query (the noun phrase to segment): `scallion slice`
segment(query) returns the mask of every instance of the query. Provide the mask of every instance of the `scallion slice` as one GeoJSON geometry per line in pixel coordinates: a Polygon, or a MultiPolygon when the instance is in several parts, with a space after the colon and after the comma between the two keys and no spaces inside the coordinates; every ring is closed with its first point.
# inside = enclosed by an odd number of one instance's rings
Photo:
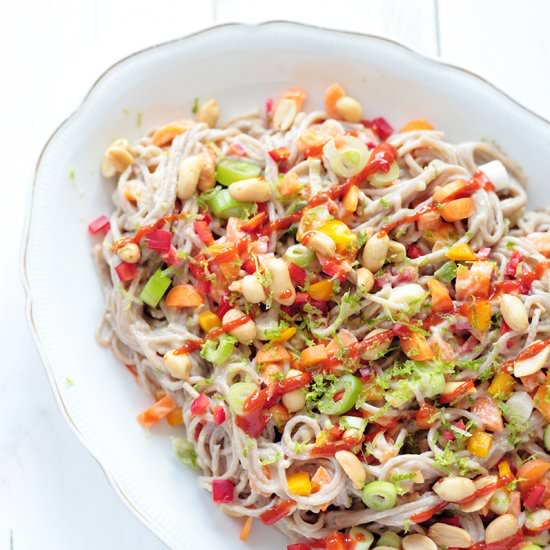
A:
{"type": "Polygon", "coordinates": [[[315,256],[313,252],[305,246],[301,244],[297,244],[289,247],[284,254],[284,258],[288,263],[292,263],[302,268],[306,268],[312,263],[315,258],[315,256]]]}
{"type": "Polygon", "coordinates": [[[257,385],[249,382],[237,382],[231,386],[229,390],[228,401],[230,407],[233,412],[238,415],[242,415],[245,401],[253,392],[257,390],[257,385]]]}
{"type": "Polygon", "coordinates": [[[258,165],[244,160],[224,159],[219,162],[216,168],[216,179],[221,185],[228,186],[237,181],[258,177],[261,173],[261,167],[258,165]]]}
{"type": "Polygon", "coordinates": [[[335,174],[342,177],[350,177],[357,174],[366,166],[369,156],[369,152],[365,143],[356,137],[348,136],[342,136],[328,141],[324,147],[323,152],[335,174]]]}
{"type": "Polygon", "coordinates": [[[220,365],[226,362],[232,353],[237,340],[235,337],[227,334],[223,334],[216,340],[210,339],[205,342],[201,349],[200,354],[206,360],[216,365],[220,365]]]}
{"type": "Polygon", "coordinates": [[[377,511],[382,511],[390,509],[395,506],[397,495],[396,487],[393,483],[385,481],[374,481],[366,484],[362,491],[362,499],[367,507],[377,511]]]}
{"type": "Polygon", "coordinates": [[[161,269],[159,268],[149,279],[141,291],[139,298],[145,303],[151,307],[155,308],[165,294],[171,283],[171,279],[165,275],[161,269]]]}
{"type": "Polygon", "coordinates": [[[231,196],[228,189],[224,189],[217,187],[201,196],[201,200],[205,203],[214,215],[219,218],[226,219],[234,217],[244,219],[255,213],[256,206],[254,203],[238,201],[231,196]]]}

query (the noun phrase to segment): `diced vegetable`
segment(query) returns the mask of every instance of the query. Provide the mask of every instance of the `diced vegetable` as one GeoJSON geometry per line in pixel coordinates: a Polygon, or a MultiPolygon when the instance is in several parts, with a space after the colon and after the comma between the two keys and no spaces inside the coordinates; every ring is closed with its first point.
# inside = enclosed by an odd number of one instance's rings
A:
{"type": "Polygon", "coordinates": [[[234,495],[235,489],[234,484],[229,480],[221,479],[217,479],[212,481],[212,491],[213,501],[218,504],[223,503],[230,503],[234,501],[234,495]]]}
{"type": "Polygon", "coordinates": [[[243,542],[248,540],[253,522],[254,518],[253,516],[248,516],[245,520],[242,527],[239,538],[243,542]]]}
{"type": "Polygon", "coordinates": [[[405,354],[412,359],[418,361],[423,361],[433,359],[433,352],[425,337],[419,333],[411,331],[408,335],[400,336],[400,341],[401,347],[405,354]]]}
{"type": "Polygon", "coordinates": [[[180,285],[177,285],[171,288],[165,299],[166,306],[178,308],[189,307],[197,307],[203,304],[203,299],[200,293],[190,284],[184,284],[180,285]]]}
{"type": "Polygon", "coordinates": [[[220,327],[222,323],[220,317],[215,313],[209,310],[199,313],[199,324],[202,330],[207,333],[212,329],[220,327]]]}
{"type": "Polygon", "coordinates": [[[390,166],[390,169],[386,172],[379,171],[368,177],[368,183],[374,187],[379,188],[386,187],[393,183],[399,177],[400,173],[400,168],[397,162],[393,161],[390,166]]]}
{"type": "Polygon", "coordinates": [[[470,197],[466,197],[446,202],[439,210],[441,217],[448,222],[453,222],[469,218],[475,211],[475,201],[470,197]]]}
{"type": "Polygon", "coordinates": [[[290,493],[301,496],[309,496],[312,491],[311,480],[308,472],[304,471],[297,471],[287,476],[287,482],[290,493]]]}
{"type": "Polygon", "coordinates": [[[143,288],[139,296],[142,301],[153,308],[157,307],[160,301],[171,284],[171,279],[162,273],[164,272],[159,268],[149,279],[143,288]]]}
{"type": "Polygon", "coordinates": [[[145,238],[146,243],[148,248],[157,252],[161,254],[168,253],[171,247],[172,233],[169,231],[158,229],[147,234],[145,238]]]}
{"type": "Polygon", "coordinates": [[[475,302],[467,304],[466,313],[467,318],[473,330],[479,333],[483,333],[490,327],[491,321],[491,303],[487,300],[476,300],[475,302]]]}
{"type": "Polygon", "coordinates": [[[407,132],[421,130],[433,130],[433,126],[427,121],[423,119],[414,119],[407,122],[402,128],[401,126],[400,132],[407,132]]]}
{"type": "Polygon", "coordinates": [[[428,279],[427,284],[431,294],[432,311],[437,312],[449,312],[453,310],[453,304],[447,288],[443,283],[434,278],[428,279]]]}
{"type": "Polygon", "coordinates": [[[220,425],[224,423],[226,419],[226,413],[224,407],[220,406],[216,406],[218,407],[214,407],[213,412],[214,423],[217,425],[220,425]]]}
{"type": "Polygon", "coordinates": [[[476,255],[471,248],[467,243],[457,243],[449,248],[446,254],[447,258],[454,261],[474,261],[478,259],[476,255]]]}
{"type": "Polygon", "coordinates": [[[306,366],[313,366],[322,362],[327,359],[328,355],[325,345],[321,344],[301,350],[301,359],[302,363],[306,366]]]}
{"type": "Polygon", "coordinates": [[[254,178],[260,176],[262,170],[260,166],[254,163],[243,160],[225,159],[219,162],[216,168],[216,172],[215,177],[218,182],[226,187],[237,181],[254,178]]]}
{"type": "Polygon", "coordinates": [[[353,543],[353,550],[369,550],[374,540],[373,534],[363,528],[357,526],[353,526],[349,532],[349,536],[353,543]]]}
{"type": "Polygon", "coordinates": [[[488,393],[493,397],[501,399],[509,397],[511,393],[514,386],[515,382],[514,378],[508,373],[503,371],[499,371],[495,376],[492,381],[488,389],[488,393]]]}
{"type": "Polygon", "coordinates": [[[550,375],[547,375],[546,381],[543,385],[538,388],[533,399],[535,408],[542,414],[546,421],[550,423],[550,375]]]}
{"type": "Polygon", "coordinates": [[[350,374],[345,374],[334,382],[329,390],[318,403],[317,406],[321,413],[329,415],[341,415],[346,413],[354,407],[362,388],[362,383],[360,379],[350,374]]]}
{"type": "Polygon", "coordinates": [[[106,233],[110,228],[110,221],[105,215],[101,215],[90,223],[88,226],[88,232],[93,235],[100,233],[106,233]]]}
{"type": "Polygon", "coordinates": [[[152,426],[167,416],[176,409],[177,405],[170,395],[165,395],[152,405],[140,414],[137,418],[140,424],[145,427],[148,428],[152,426]]]}
{"type": "Polygon", "coordinates": [[[284,259],[288,262],[296,265],[302,268],[306,268],[312,263],[315,258],[314,252],[305,246],[301,244],[297,244],[289,247],[286,251],[284,255],[284,259]]]}
{"type": "Polygon", "coordinates": [[[472,413],[479,417],[485,426],[486,429],[493,432],[499,432],[503,430],[503,425],[502,416],[499,408],[491,397],[485,395],[478,398],[471,409],[472,413]]]}
{"type": "Polygon", "coordinates": [[[541,483],[537,483],[525,492],[523,500],[523,503],[526,508],[530,510],[533,510],[538,507],[541,502],[543,497],[546,490],[546,486],[541,483]]]}
{"type": "Polygon", "coordinates": [[[169,425],[175,427],[183,424],[183,415],[181,407],[177,407],[167,415],[167,421],[169,425]]]}
{"type": "Polygon", "coordinates": [[[277,363],[290,360],[291,357],[289,353],[283,345],[272,345],[270,344],[259,350],[256,356],[256,364],[277,363]]]}
{"type": "Polygon", "coordinates": [[[357,235],[351,231],[351,229],[343,222],[339,220],[330,220],[317,229],[319,231],[330,237],[335,243],[337,252],[343,255],[352,253],[353,255],[355,253],[357,246],[357,235]]]}
{"type": "Polygon", "coordinates": [[[122,262],[116,266],[115,269],[119,278],[123,282],[127,282],[133,280],[137,275],[138,271],[137,264],[125,262],[122,262]]]}
{"type": "Polygon", "coordinates": [[[192,416],[200,416],[206,413],[210,404],[210,400],[206,394],[199,394],[194,400],[191,405],[190,409],[192,416]]]}
{"type": "Polygon", "coordinates": [[[315,300],[322,301],[327,301],[331,299],[332,295],[333,288],[333,284],[331,280],[326,279],[317,282],[310,285],[308,292],[309,296],[315,300]]]}
{"type": "Polygon", "coordinates": [[[523,494],[539,482],[550,469],[550,462],[544,459],[538,458],[539,459],[529,460],[520,466],[517,473],[517,478],[519,481],[519,486],[520,490],[523,494]]]}
{"type": "Polygon", "coordinates": [[[325,93],[324,102],[324,106],[326,112],[330,118],[339,118],[339,114],[336,108],[337,101],[346,95],[345,90],[339,84],[335,83],[328,87],[325,93]]]}
{"type": "Polygon", "coordinates": [[[486,432],[480,431],[475,431],[472,436],[468,439],[467,444],[467,448],[469,452],[478,457],[483,458],[487,457],[493,443],[493,438],[492,434],[486,432]]]}
{"type": "Polygon", "coordinates": [[[396,533],[392,531],[383,532],[377,542],[377,546],[386,546],[397,549],[401,548],[401,537],[396,533]]]}
{"type": "Polygon", "coordinates": [[[294,337],[297,331],[296,327],[289,327],[280,332],[282,333],[271,341],[274,343],[282,343],[287,341],[294,337]]]}
{"type": "Polygon", "coordinates": [[[204,244],[208,246],[214,242],[214,238],[207,222],[203,220],[195,220],[193,224],[194,229],[198,236],[204,244]]]}
{"type": "Polygon", "coordinates": [[[288,264],[288,269],[291,280],[299,286],[302,287],[304,286],[307,278],[307,274],[305,270],[293,263],[288,264]]]}
{"type": "Polygon", "coordinates": [[[324,154],[328,161],[330,166],[336,175],[342,177],[350,177],[359,173],[367,164],[369,157],[369,152],[364,142],[357,138],[350,136],[341,136],[330,140],[326,143],[323,149],[324,154]]]}
{"type": "Polygon", "coordinates": [[[368,126],[376,133],[381,140],[386,140],[393,132],[393,128],[387,121],[384,117],[376,117],[368,122],[368,126]]]}
{"type": "Polygon", "coordinates": [[[393,483],[385,481],[374,481],[366,484],[362,491],[362,499],[367,507],[377,511],[383,511],[394,507],[397,499],[397,491],[395,486],[393,483]]]}
{"type": "Polygon", "coordinates": [[[242,415],[245,400],[257,390],[257,385],[250,382],[237,382],[230,387],[228,397],[228,402],[231,409],[235,414],[242,415]]]}
{"type": "Polygon", "coordinates": [[[217,187],[212,190],[204,193],[201,197],[215,216],[222,219],[227,219],[231,217],[241,218],[242,219],[247,217],[255,211],[256,207],[254,203],[238,201],[232,197],[228,189],[224,189],[217,187]]]}
{"type": "Polygon", "coordinates": [[[229,334],[222,334],[217,340],[211,339],[206,340],[206,341],[202,347],[200,353],[201,357],[216,365],[220,365],[226,362],[233,352],[237,339],[229,334]]]}
{"type": "Polygon", "coordinates": [[[417,426],[421,429],[428,429],[434,424],[437,419],[438,412],[436,407],[426,402],[424,402],[416,414],[416,418],[415,418],[417,426]]]}

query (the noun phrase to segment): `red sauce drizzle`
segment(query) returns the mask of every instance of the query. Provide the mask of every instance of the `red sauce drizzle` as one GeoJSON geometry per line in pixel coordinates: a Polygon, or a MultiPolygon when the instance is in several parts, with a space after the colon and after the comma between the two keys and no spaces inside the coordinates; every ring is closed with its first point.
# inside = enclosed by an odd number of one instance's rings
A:
{"type": "Polygon", "coordinates": [[[336,452],[343,450],[349,450],[358,445],[362,442],[362,438],[345,438],[338,441],[328,442],[324,444],[313,447],[310,453],[310,457],[329,456],[334,456],[336,452]]]}
{"type": "Polygon", "coordinates": [[[258,410],[245,416],[237,415],[235,419],[237,426],[248,435],[253,438],[257,438],[264,430],[271,416],[266,412],[262,410],[258,410]]]}
{"type": "Polygon", "coordinates": [[[191,353],[199,349],[203,344],[202,340],[198,339],[196,340],[188,340],[184,342],[182,346],[173,352],[174,355],[182,355],[191,353]]]}
{"type": "Polygon", "coordinates": [[[223,334],[229,332],[252,320],[248,315],[244,315],[236,319],[223,325],[222,327],[212,330],[207,334],[206,339],[212,339],[217,338],[223,334]]]}

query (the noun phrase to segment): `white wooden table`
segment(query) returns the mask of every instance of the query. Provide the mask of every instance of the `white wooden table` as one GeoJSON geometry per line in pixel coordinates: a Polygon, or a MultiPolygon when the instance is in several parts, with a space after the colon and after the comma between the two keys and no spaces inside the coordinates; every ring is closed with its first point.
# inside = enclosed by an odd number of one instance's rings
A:
{"type": "Polygon", "coordinates": [[[152,550],[165,548],[119,501],[96,463],[81,446],[59,414],[25,323],[19,267],[19,251],[29,179],[41,146],[59,122],[75,108],[99,73],[112,63],[132,51],[225,21],[258,21],[270,19],[293,19],[310,23],[378,34],[395,38],[427,54],[443,58],[477,71],[527,106],[550,119],[549,32],[550,3],[545,0],[340,0],[194,0],[115,0],[0,0],[0,184],[2,191],[0,224],[3,252],[0,285],[1,314],[0,381],[0,550],[108,550],[115,549],[152,550]]]}

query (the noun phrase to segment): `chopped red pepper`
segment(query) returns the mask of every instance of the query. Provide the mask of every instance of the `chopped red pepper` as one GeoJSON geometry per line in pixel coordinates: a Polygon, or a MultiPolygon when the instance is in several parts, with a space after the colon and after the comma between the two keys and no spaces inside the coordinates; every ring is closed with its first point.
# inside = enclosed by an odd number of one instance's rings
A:
{"type": "Polygon", "coordinates": [[[276,504],[272,507],[264,512],[259,516],[262,522],[267,525],[271,525],[277,522],[281,519],[287,516],[294,511],[296,504],[295,500],[290,499],[286,499],[288,500],[283,500],[276,504]]]}
{"type": "Polygon", "coordinates": [[[205,296],[209,294],[211,287],[211,282],[207,278],[204,266],[203,268],[202,262],[206,259],[202,256],[198,255],[189,262],[189,268],[191,275],[195,278],[196,282],[196,287],[201,294],[205,295],[205,296]]]}
{"type": "Polygon", "coordinates": [[[191,412],[192,416],[199,416],[205,414],[208,408],[210,402],[208,397],[204,394],[199,394],[199,396],[195,398],[191,405],[191,412]]]}
{"type": "Polygon", "coordinates": [[[427,429],[431,427],[437,419],[438,412],[436,407],[426,402],[424,402],[416,414],[416,418],[415,418],[417,426],[421,429],[427,429]]]}
{"type": "Polygon", "coordinates": [[[337,260],[327,258],[321,255],[317,256],[323,272],[331,277],[335,277],[341,281],[344,281],[347,273],[352,269],[349,264],[341,262],[337,260]]]}
{"type": "Polygon", "coordinates": [[[537,508],[541,501],[544,495],[546,489],[545,485],[541,484],[535,484],[527,491],[523,499],[523,503],[525,507],[531,510],[537,508]]]}
{"type": "Polygon", "coordinates": [[[290,151],[287,147],[279,147],[268,152],[269,156],[277,163],[288,160],[290,156],[291,152],[290,151]]]}
{"type": "Polygon", "coordinates": [[[105,215],[101,215],[90,223],[88,226],[88,232],[93,235],[100,233],[106,233],[110,228],[110,224],[109,220],[105,215]]]}
{"type": "Polygon", "coordinates": [[[365,121],[364,124],[375,132],[382,141],[386,140],[394,131],[392,126],[388,123],[384,117],[378,117],[369,121],[365,121]]]}
{"type": "Polygon", "coordinates": [[[407,256],[412,259],[414,259],[420,257],[424,255],[422,251],[415,243],[411,244],[407,247],[407,256]]]}
{"type": "Polygon", "coordinates": [[[214,503],[230,503],[234,501],[234,497],[235,489],[234,484],[229,480],[222,479],[212,480],[212,495],[214,503]]]}
{"type": "Polygon", "coordinates": [[[171,247],[172,233],[169,231],[158,229],[146,234],[145,241],[149,249],[156,251],[160,253],[168,253],[171,247]]]}
{"type": "Polygon", "coordinates": [[[288,267],[290,276],[293,282],[297,284],[301,287],[303,287],[306,281],[307,275],[306,271],[293,263],[290,263],[288,267]]]}
{"type": "Polygon", "coordinates": [[[214,422],[217,426],[223,424],[226,419],[226,413],[224,408],[220,406],[218,406],[214,408],[213,412],[214,422]]]}
{"type": "Polygon", "coordinates": [[[522,255],[519,251],[514,251],[509,260],[506,266],[505,271],[505,275],[510,277],[515,278],[519,262],[522,260],[522,255]]]}
{"type": "Polygon", "coordinates": [[[327,536],[325,540],[325,546],[326,550],[348,550],[349,546],[352,542],[349,537],[341,533],[334,531],[327,536]]]}
{"type": "Polygon", "coordinates": [[[274,102],[272,98],[268,98],[265,103],[265,106],[266,114],[268,118],[272,116],[274,108],[274,102]]]}
{"type": "Polygon", "coordinates": [[[263,432],[270,418],[270,414],[263,410],[258,410],[245,416],[240,415],[236,416],[236,423],[239,428],[251,437],[256,438],[263,432]]]}
{"type": "Polygon", "coordinates": [[[287,550],[311,550],[311,548],[309,544],[302,543],[299,543],[295,544],[287,545],[287,550]]]}
{"type": "Polygon", "coordinates": [[[120,264],[115,267],[115,272],[116,271],[119,278],[122,282],[127,282],[133,280],[136,276],[138,271],[137,268],[137,264],[134,264],[125,262],[121,262],[120,264]]]}
{"type": "Polygon", "coordinates": [[[246,233],[252,232],[263,224],[266,219],[267,221],[267,212],[263,211],[265,212],[260,212],[244,223],[240,226],[240,230],[246,233]]]}
{"type": "Polygon", "coordinates": [[[223,319],[223,316],[231,309],[231,305],[227,300],[226,296],[222,296],[219,303],[216,313],[220,319],[223,319]]]}
{"type": "Polygon", "coordinates": [[[194,220],[194,229],[201,241],[207,246],[213,243],[214,239],[211,231],[208,224],[205,220],[194,220]]]}
{"type": "Polygon", "coordinates": [[[256,271],[256,266],[255,262],[251,259],[248,259],[243,263],[242,268],[247,274],[254,274],[256,271]]]}

